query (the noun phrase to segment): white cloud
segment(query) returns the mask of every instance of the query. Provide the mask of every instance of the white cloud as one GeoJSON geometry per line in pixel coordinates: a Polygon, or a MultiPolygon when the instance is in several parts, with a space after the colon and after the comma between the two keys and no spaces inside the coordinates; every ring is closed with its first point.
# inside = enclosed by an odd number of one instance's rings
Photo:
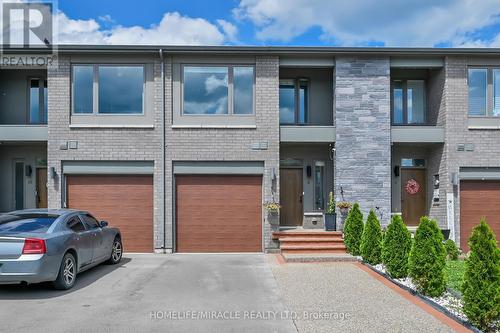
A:
{"type": "Polygon", "coordinates": [[[222,19],[218,19],[217,22],[219,26],[220,26],[227,37],[228,40],[232,42],[236,42],[237,40],[238,28],[233,24],[227,21],[222,19]]]}
{"type": "MultiPolygon", "coordinates": [[[[104,44],[127,45],[150,45],[154,44],[175,45],[219,45],[225,42],[234,40],[237,30],[235,26],[228,22],[219,20],[224,22],[217,22],[221,28],[216,25],[202,18],[192,18],[187,16],[183,16],[177,12],[165,13],[161,21],[157,24],[151,25],[150,27],[132,26],[127,27],[118,25],[105,30],[95,19],[81,20],[77,20],[69,18],[64,13],[60,12],[57,16],[58,36],[57,43],[62,44],[104,44]]],[[[111,19],[111,17],[106,16],[105,19],[111,19]]]]}
{"type": "MultiPolygon", "coordinates": [[[[275,40],[287,42],[315,27],[322,31],[321,39],[344,45],[362,45],[372,42],[382,42],[387,46],[433,46],[444,41],[453,45],[466,45],[474,40],[471,33],[487,26],[500,22],[500,8],[498,0],[483,0],[479,1],[467,0],[367,0],[363,1],[325,0],[288,0],[285,4],[278,0],[241,0],[240,4],[233,12],[235,17],[240,20],[249,20],[257,26],[256,37],[263,41],[275,40]]],[[[491,45],[495,40],[500,41],[500,36],[488,41],[482,41],[483,45],[491,45]]]]}

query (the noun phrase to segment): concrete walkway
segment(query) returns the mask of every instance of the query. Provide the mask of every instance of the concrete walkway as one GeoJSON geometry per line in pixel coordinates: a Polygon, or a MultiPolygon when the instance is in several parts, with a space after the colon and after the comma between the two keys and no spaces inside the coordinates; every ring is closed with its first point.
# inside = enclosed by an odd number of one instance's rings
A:
{"type": "Polygon", "coordinates": [[[451,328],[369,274],[354,263],[333,263],[281,264],[270,258],[273,272],[278,284],[286,307],[300,316],[294,321],[299,332],[441,332],[454,332],[451,328]]]}

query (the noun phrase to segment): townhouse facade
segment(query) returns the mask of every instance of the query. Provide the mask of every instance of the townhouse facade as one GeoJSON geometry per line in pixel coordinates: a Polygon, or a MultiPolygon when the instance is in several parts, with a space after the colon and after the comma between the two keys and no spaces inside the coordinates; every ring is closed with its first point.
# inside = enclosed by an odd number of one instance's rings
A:
{"type": "Polygon", "coordinates": [[[358,202],[366,215],[373,208],[386,226],[392,215],[401,214],[406,224],[415,227],[424,214],[436,219],[440,227],[466,251],[471,228],[484,216],[500,237],[500,49],[321,48],[291,47],[59,46],[57,65],[30,68],[0,67],[0,212],[37,207],[84,209],[122,229],[125,249],[132,252],[250,252],[273,251],[280,245],[271,238],[274,231],[293,228],[322,228],[330,191],[337,201],[358,202]],[[277,220],[262,207],[267,202],[278,202],[282,206],[277,220]]]}

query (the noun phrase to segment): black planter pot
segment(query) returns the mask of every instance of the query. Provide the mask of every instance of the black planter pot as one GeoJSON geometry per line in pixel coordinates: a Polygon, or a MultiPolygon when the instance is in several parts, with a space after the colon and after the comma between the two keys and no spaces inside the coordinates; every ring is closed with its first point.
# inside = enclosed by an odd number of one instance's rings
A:
{"type": "Polygon", "coordinates": [[[325,230],[328,231],[335,231],[336,229],[336,213],[332,213],[334,214],[325,214],[325,230]]]}

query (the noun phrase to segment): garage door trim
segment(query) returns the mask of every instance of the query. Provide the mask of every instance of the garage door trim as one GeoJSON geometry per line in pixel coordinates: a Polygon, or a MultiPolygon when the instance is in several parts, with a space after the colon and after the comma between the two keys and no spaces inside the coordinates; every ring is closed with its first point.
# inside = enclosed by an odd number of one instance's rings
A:
{"type": "Polygon", "coordinates": [[[173,163],[173,172],[177,175],[251,175],[260,175],[264,174],[264,162],[260,161],[198,161],[194,162],[188,161],[179,161],[173,163]]]}
{"type": "Polygon", "coordinates": [[[152,175],[154,171],[154,162],[150,161],[63,161],[62,168],[64,174],[69,174],[104,175],[152,175]]]}

